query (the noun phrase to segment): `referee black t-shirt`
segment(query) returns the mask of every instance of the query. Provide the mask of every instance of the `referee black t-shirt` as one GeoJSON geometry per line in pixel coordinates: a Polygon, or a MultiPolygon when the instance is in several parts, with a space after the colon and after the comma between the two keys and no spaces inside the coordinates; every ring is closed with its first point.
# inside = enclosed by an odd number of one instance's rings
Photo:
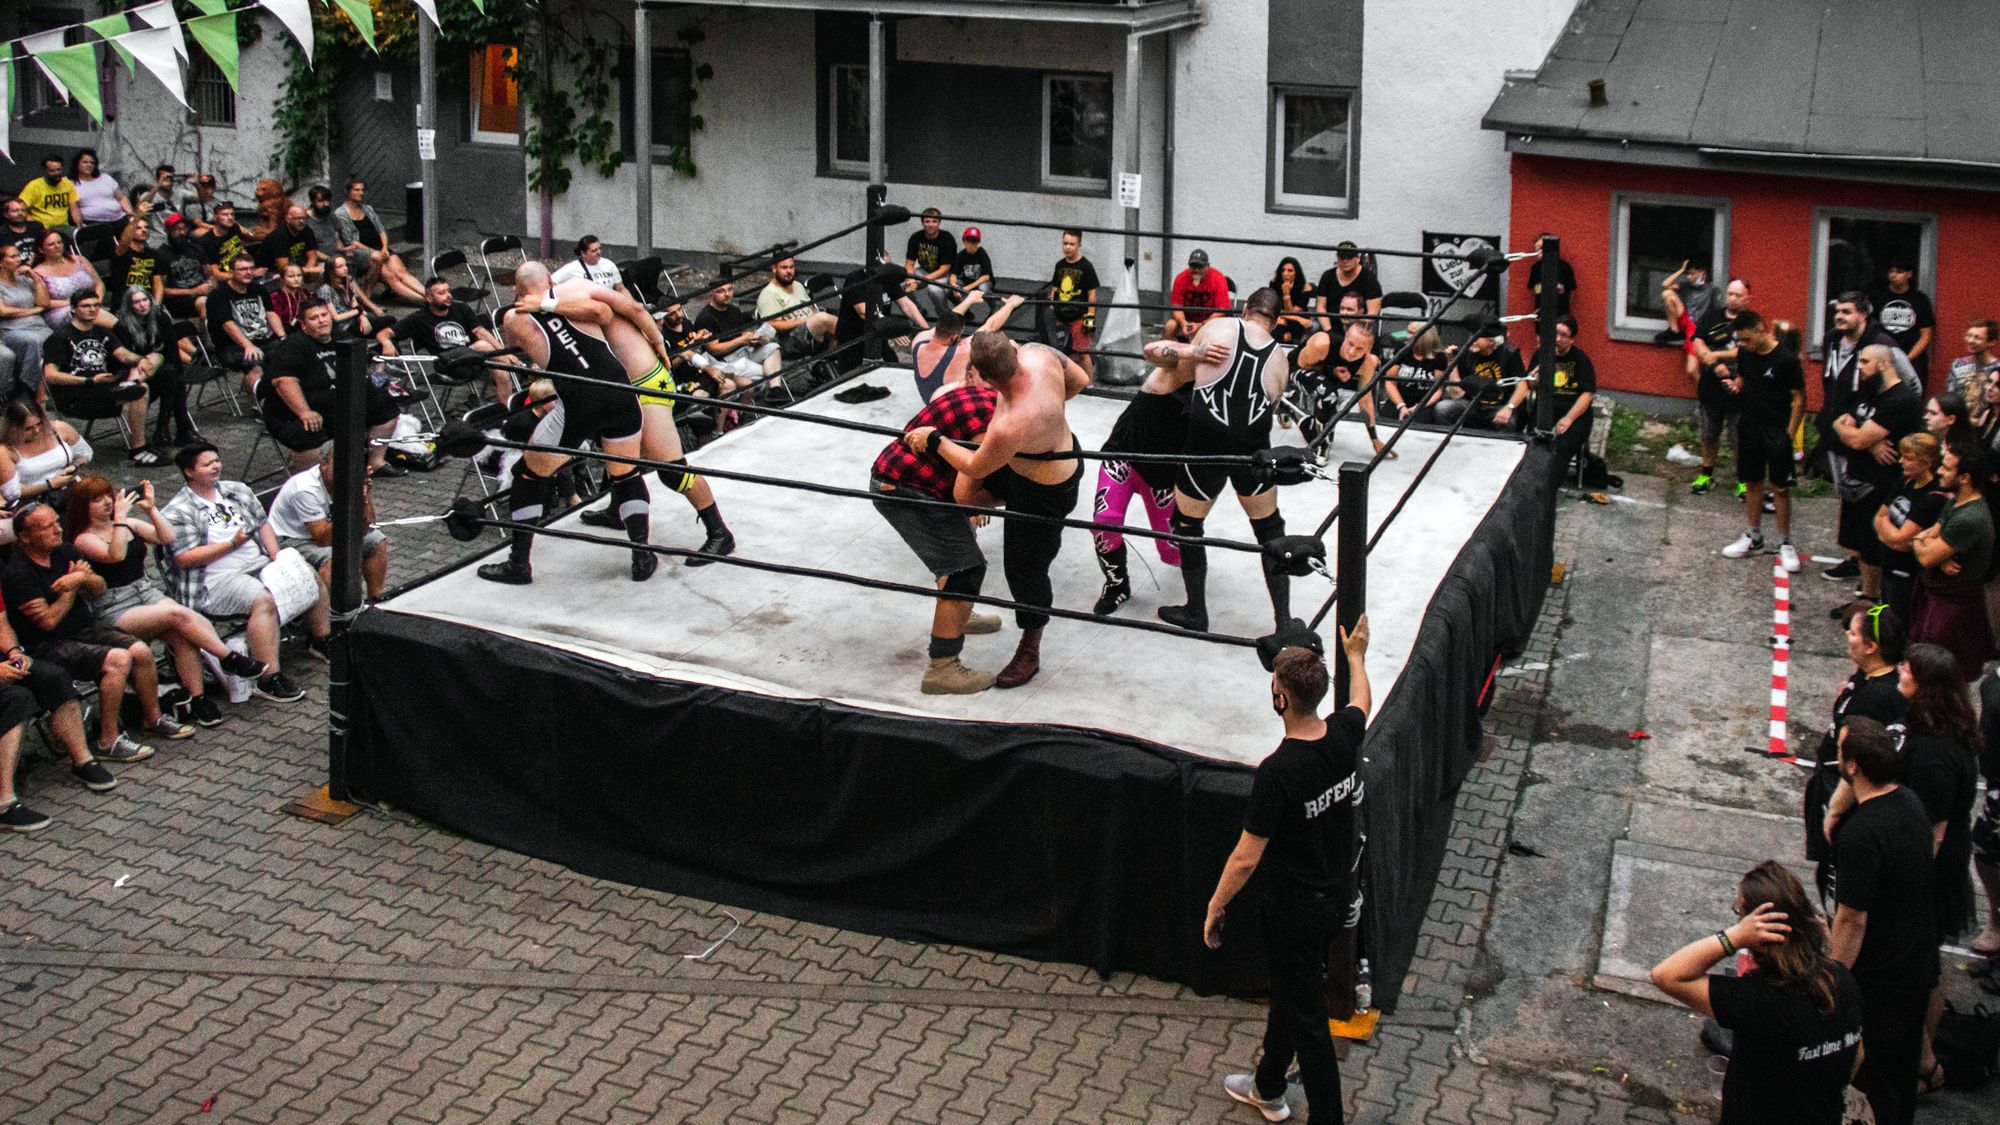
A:
{"type": "Polygon", "coordinates": [[[1364,795],[1359,770],[1366,717],[1358,708],[1346,707],[1328,717],[1326,734],[1314,741],[1287,738],[1256,768],[1243,830],[1270,842],[1259,865],[1268,897],[1281,901],[1321,893],[1344,907],[1351,894],[1359,840],[1359,808],[1364,795]]]}

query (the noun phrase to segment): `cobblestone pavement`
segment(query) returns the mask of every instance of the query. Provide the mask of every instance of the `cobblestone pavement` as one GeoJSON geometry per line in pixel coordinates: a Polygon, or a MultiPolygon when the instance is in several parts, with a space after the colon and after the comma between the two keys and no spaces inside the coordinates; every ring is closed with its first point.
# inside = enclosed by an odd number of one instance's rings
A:
{"type": "MultiPolygon", "coordinates": [[[[1146,979],[851,933],[595,880],[460,838],[397,813],[331,827],[287,817],[280,806],[313,787],[323,773],[324,670],[302,656],[290,663],[312,694],[293,706],[256,701],[230,710],[230,721],[124,771],[115,793],[89,795],[48,759],[34,764],[24,795],[58,820],[41,835],[0,840],[1,1119],[12,1121],[498,1121],[689,1122],[1255,1121],[1219,1091],[1219,1076],[1254,1061],[1263,1010],[1146,979]]],[[[1468,1058],[1457,1034],[1562,620],[1564,591],[1554,590],[1525,660],[1545,669],[1509,677],[1488,721],[1489,754],[1462,789],[1456,828],[1401,1011],[1343,1063],[1350,1115],[1363,1122],[1662,1121],[1704,1118],[1589,1076],[1553,1080],[1468,1058]]],[[[459,477],[456,463],[433,475],[383,483],[377,491],[382,518],[436,512],[459,477]]],[[[429,525],[393,528],[397,578],[458,558],[465,549],[429,525]]],[[[236,465],[249,442],[250,424],[203,417],[236,465]]]]}

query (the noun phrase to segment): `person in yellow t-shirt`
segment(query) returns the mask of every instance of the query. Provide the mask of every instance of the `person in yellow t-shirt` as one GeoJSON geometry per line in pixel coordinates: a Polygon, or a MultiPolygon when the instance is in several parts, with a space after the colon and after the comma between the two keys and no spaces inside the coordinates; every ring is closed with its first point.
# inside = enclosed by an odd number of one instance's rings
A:
{"type": "Polygon", "coordinates": [[[76,196],[75,184],[65,175],[63,162],[59,157],[51,156],[43,159],[43,176],[28,183],[21,191],[20,198],[28,209],[30,218],[49,228],[68,226],[72,224],[71,208],[76,196]]]}

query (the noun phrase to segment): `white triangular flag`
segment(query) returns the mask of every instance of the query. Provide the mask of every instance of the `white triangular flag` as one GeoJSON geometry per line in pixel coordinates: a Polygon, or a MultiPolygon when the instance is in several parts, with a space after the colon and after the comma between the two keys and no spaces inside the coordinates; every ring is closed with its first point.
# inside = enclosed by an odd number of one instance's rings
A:
{"type": "MultiPolygon", "coordinates": [[[[290,32],[310,64],[313,60],[313,48],[314,34],[309,5],[309,0],[257,0],[261,5],[275,16],[290,32]]],[[[436,17],[433,11],[432,18],[435,24],[436,17]]],[[[423,0],[417,0],[421,6],[423,0]]]]}
{"type": "Polygon", "coordinates": [[[178,38],[176,29],[162,28],[147,28],[128,32],[115,38],[115,42],[122,46],[159,81],[181,105],[188,106],[183,89],[183,79],[174,48],[178,38]]]}
{"type": "Polygon", "coordinates": [[[66,105],[71,100],[68,88],[38,56],[43,52],[57,50],[65,46],[66,29],[60,28],[21,37],[19,41],[23,49],[35,62],[37,68],[66,105]]]}
{"type": "Polygon", "coordinates": [[[0,44],[0,157],[5,157],[11,164],[12,160],[9,148],[9,122],[11,117],[12,101],[10,83],[12,68],[9,48],[0,44]]]}
{"type": "Polygon", "coordinates": [[[412,0],[413,4],[421,10],[429,17],[434,26],[442,29],[436,9],[436,0],[412,0]]]}
{"type": "Polygon", "coordinates": [[[171,0],[156,0],[156,2],[131,9],[130,15],[139,19],[149,27],[171,31],[173,50],[176,56],[183,60],[189,58],[178,15],[174,12],[171,0]]]}

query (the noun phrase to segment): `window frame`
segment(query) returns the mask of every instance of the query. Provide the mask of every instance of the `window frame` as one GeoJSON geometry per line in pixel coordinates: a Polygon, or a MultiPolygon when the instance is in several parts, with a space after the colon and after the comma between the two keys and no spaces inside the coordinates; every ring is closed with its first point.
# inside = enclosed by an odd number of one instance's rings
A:
{"type": "Polygon", "coordinates": [[[838,138],[840,130],[840,79],[843,71],[859,72],[866,85],[870,69],[867,63],[831,62],[827,66],[827,111],[825,125],[825,157],[822,174],[834,177],[867,178],[872,172],[872,162],[866,158],[859,161],[843,160],[838,155],[838,138]]]}
{"type": "MultiPolygon", "coordinates": [[[[489,43],[471,50],[472,64],[469,68],[467,93],[466,143],[502,148],[519,148],[521,144],[521,129],[519,124],[513,134],[480,128],[481,112],[484,106],[483,79],[485,58],[488,52],[497,49],[514,52],[514,59],[518,62],[519,46],[501,43],[489,43]]],[[[517,84],[516,108],[521,126],[525,124],[525,108],[519,104],[517,84]]]]}
{"type": "MultiPolygon", "coordinates": [[[[691,160],[694,141],[693,117],[695,100],[692,96],[696,87],[693,71],[692,52],[684,46],[669,46],[655,45],[651,49],[654,94],[656,98],[661,88],[659,78],[666,71],[663,62],[680,69],[687,75],[686,85],[690,95],[682,107],[682,113],[689,123],[686,142],[687,154],[691,160]]],[[[675,162],[677,156],[673,144],[654,141],[649,144],[649,152],[655,164],[675,162]]],[[[653,129],[658,133],[666,120],[656,112],[652,118],[653,129]]],[[[636,46],[633,58],[636,66],[636,46]]]]}
{"type": "Polygon", "coordinates": [[[1632,205],[1670,206],[1703,209],[1713,212],[1713,248],[1710,264],[1710,280],[1729,278],[1730,240],[1733,222],[1732,201],[1726,197],[1631,191],[1612,192],[1607,289],[1606,330],[1611,339],[1632,342],[1651,342],[1657,334],[1671,326],[1664,318],[1632,317],[1625,315],[1629,261],[1630,209],[1632,205]]]}
{"type": "Polygon", "coordinates": [[[1039,123],[1039,151],[1038,188],[1045,192],[1110,197],[1118,170],[1117,85],[1112,74],[1064,70],[1048,70],[1041,73],[1042,94],[1039,123]],[[1111,112],[1111,131],[1108,143],[1107,176],[1102,180],[1051,173],[1053,135],[1050,121],[1053,104],[1053,87],[1056,82],[1074,80],[1101,82],[1107,90],[1111,112]]]}
{"type": "Polygon", "coordinates": [[[205,52],[196,52],[188,61],[186,71],[186,83],[189,101],[186,117],[189,125],[208,128],[237,128],[239,108],[236,91],[229,85],[226,77],[205,52]],[[196,108],[195,89],[198,82],[220,86],[220,96],[224,98],[228,107],[227,121],[209,119],[196,108]],[[206,67],[211,73],[197,73],[197,68],[206,67]]]}
{"type": "MultiPolygon", "coordinates": [[[[1819,299],[1827,287],[1827,274],[1830,267],[1829,241],[1831,221],[1837,218],[1912,223],[1921,227],[1921,261],[1913,286],[1934,298],[1938,250],[1938,215],[1934,212],[1910,211],[1882,208],[1837,206],[1815,206],[1812,215],[1812,229],[1806,345],[1807,351],[1815,357],[1819,355],[1828,329],[1828,306],[1819,299]]],[[[1934,331],[1931,349],[1934,354],[1937,347],[1937,335],[1934,331]]]]}
{"type": "Polygon", "coordinates": [[[1358,156],[1360,148],[1361,92],[1357,87],[1333,86],[1312,86],[1284,83],[1270,85],[1267,107],[1265,212],[1272,214],[1289,214],[1350,219],[1358,216],[1358,156]],[[1292,95],[1315,96],[1341,95],[1348,102],[1346,192],[1341,198],[1286,193],[1282,188],[1283,147],[1281,141],[1284,120],[1282,108],[1284,98],[1292,95]]]}

